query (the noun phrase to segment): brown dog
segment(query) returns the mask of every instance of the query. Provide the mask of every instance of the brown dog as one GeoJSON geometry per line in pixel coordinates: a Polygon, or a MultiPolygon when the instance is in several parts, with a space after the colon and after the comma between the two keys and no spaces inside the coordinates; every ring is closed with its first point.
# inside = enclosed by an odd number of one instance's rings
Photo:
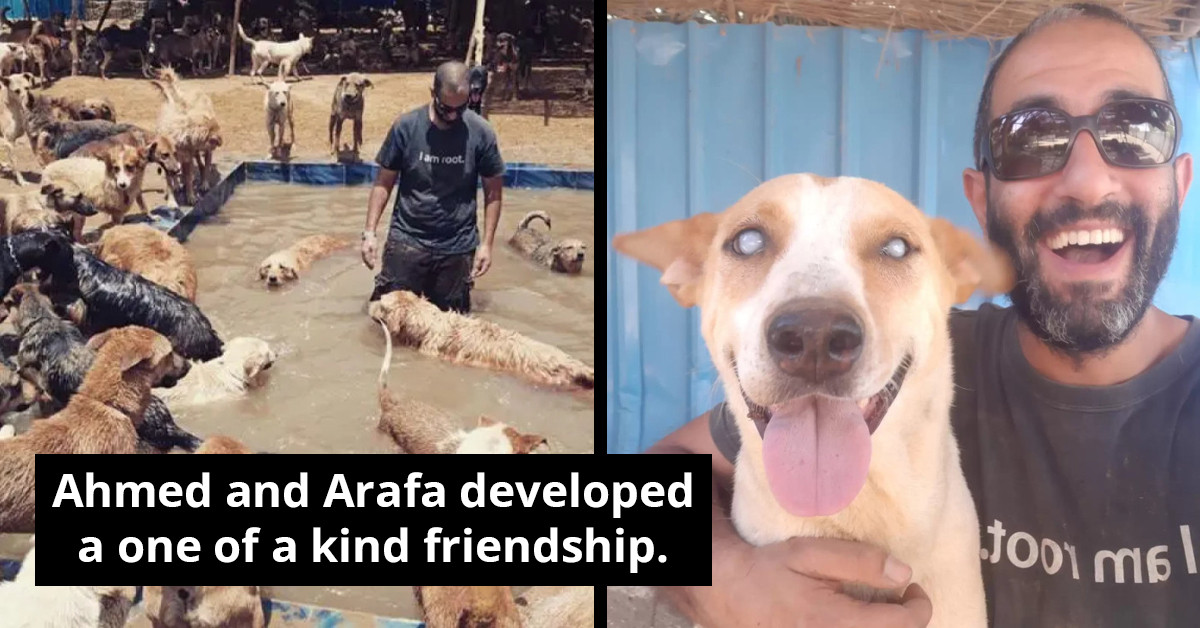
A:
{"type": "Polygon", "coordinates": [[[216,435],[207,438],[199,448],[193,453],[198,454],[251,454],[255,453],[243,444],[233,438],[221,435],[216,435]]]}
{"type": "Polygon", "coordinates": [[[413,586],[427,628],[521,628],[521,619],[510,587],[504,586],[413,586]]]}
{"type": "Polygon", "coordinates": [[[548,235],[530,228],[531,221],[536,218],[542,220],[549,230],[551,224],[549,215],[544,211],[538,210],[527,213],[520,222],[517,229],[509,241],[511,247],[539,265],[560,273],[579,274],[582,270],[587,246],[580,240],[573,238],[554,241],[548,235]]]}
{"type": "Polygon", "coordinates": [[[356,72],[341,76],[333,96],[329,126],[330,153],[336,155],[339,151],[343,122],[350,119],[353,123],[353,139],[352,152],[357,155],[363,142],[362,135],[365,90],[374,86],[365,75],[356,72]]]}
{"type": "Polygon", "coordinates": [[[424,355],[437,356],[455,363],[507,371],[520,375],[533,382],[562,387],[590,389],[594,388],[594,369],[557,348],[529,338],[488,321],[441,310],[428,301],[409,291],[394,291],[383,296],[369,307],[370,316],[385,323],[388,330],[402,342],[415,348],[424,355]]]}
{"type": "Polygon", "coordinates": [[[153,628],[262,628],[265,624],[259,587],[249,586],[148,586],[144,588],[145,598],[145,612],[153,628]]]}
{"type": "Polygon", "coordinates": [[[387,376],[391,361],[392,347],[391,335],[385,326],[386,349],[379,379],[378,393],[381,412],[378,429],[387,434],[407,453],[415,454],[481,453],[486,454],[529,454],[537,447],[546,445],[546,438],[536,434],[523,434],[511,427],[485,416],[479,416],[479,426],[467,431],[455,428],[456,421],[442,410],[410,397],[401,399],[387,388],[387,376]]]}
{"type": "Polygon", "coordinates": [[[197,285],[197,275],[195,265],[188,250],[175,239],[159,230],[147,225],[135,224],[115,226],[105,231],[98,242],[93,246],[93,252],[102,260],[120,269],[135,273],[178,294],[191,301],[195,300],[197,285]]]}
{"type": "MultiPolygon", "coordinates": [[[[174,142],[166,135],[155,135],[141,129],[136,128],[131,130],[85,144],[71,153],[68,157],[91,157],[99,159],[105,155],[110,154],[120,146],[128,146],[137,149],[145,149],[147,160],[158,164],[162,169],[168,183],[180,175],[182,167],[177,157],[174,142]]],[[[177,206],[171,186],[167,184],[167,196],[168,206],[177,206]]],[[[135,200],[143,213],[148,211],[143,195],[139,194],[135,200]]]]}
{"type": "Polygon", "coordinates": [[[298,279],[301,272],[305,270],[314,262],[336,251],[350,247],[353,243],[346,239],[328,235],[320,234],[305,237],[286,249],[273,253],[261,262],[258,269],[259,278],[266,282],[268,286],[276,286],[298,279]]]}
{"type": "Polygon", "coordinates": [[[81,386],[64,409],[47,419],[36,422],[27,433],[0,442],[0,532],[28,532],[34,529],[34,456],[39,453],[136,453],[138,440],[137,429],[150,398],[150,389],[156,385],[171,385],[189,370],[189,362],[174,352],[167,338],[147,328],[132,326],[106,331],[91,338],[87,344],[98,353],[81,386]]]}

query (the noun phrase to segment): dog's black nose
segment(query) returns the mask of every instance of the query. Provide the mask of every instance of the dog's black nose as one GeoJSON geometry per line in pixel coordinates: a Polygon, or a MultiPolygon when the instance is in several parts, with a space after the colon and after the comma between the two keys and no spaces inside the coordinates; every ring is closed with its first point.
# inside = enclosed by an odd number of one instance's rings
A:
{"type": "Polygon", "coordinates": [[[812,383],[819,383],[848,371],[861,354],[863,336],[862,327],[855,315],[844,307],[827,302],[810,302],[793,303],[780,309],[768,324],[766,332],[767,345],[771,355],[780,370],[789,375],[805,379],[812,383]]]}

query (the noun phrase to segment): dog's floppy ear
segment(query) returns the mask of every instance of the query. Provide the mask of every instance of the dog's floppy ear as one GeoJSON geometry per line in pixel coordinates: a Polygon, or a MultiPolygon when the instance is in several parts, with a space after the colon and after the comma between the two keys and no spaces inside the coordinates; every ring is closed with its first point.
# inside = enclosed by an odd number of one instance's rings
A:
{"type": "Polygon", "coordinates": [[[530,453],[539,446],[548,444],[546,437],[535,434],[520,434],[514,446],[515,453],[524,454],[530,453]]]}
{"type": "Polygon", "coordinates": [[[268,268],[265,263],[259,266],[258,270],[258,274],[259,278],[264,280],[267,278],[268,268]]]}
{"type": "Polygon", "coordinates": [[[953,304],[965,303],[977,289],[989,295],[1006,293],[1015,285],[1015,272],[1010,259],[1003,252],[981,243],[969,233],[956,227],[944,218],[932,218],[930,224],[934,241],[953,283],[953,304]]]}
{"type": "Polygon", "coordinates": [[[47,196],[53,196],[56,194],[61,192],[61,189],[51,183],[44,183],[41,187],[40,194],[47,196]]]}
{"type": "Polygon", "coordinates": [[[94,335],[88,339],[86,346],[93,351],[98,351],[110,338],[114,330],[110,329],[94,335]]]}
{"type": "Polygon", "coordinates": [[[497,424],[498,422],[490,417],[484,415],[480,415],[478,421],[478,427],[489,427],[497,424]]]}
{"type": "Polygon", "coordinates": [[[349,76],[344,74],[340,78],[337,87],[340,88],[344,87],[347,83],[349,79],[349,76]]]}
{"type": "Polygon", "coordinates": [[[363,84],[363,86],[369,88],[373,88],[374,86],[370,79],[364,79],[363,84]]]}
{"type": "Polygon", "coordinates": [[[661,282],[683,307],[693,307],[699,299],[705,259],[717,229],[718,215],[711,213],[702,213],[687,219],[673,221],[639,231],[621,234],[614,237],[613,246],[617,251],[655,268],[662,272],[661,282]]]}

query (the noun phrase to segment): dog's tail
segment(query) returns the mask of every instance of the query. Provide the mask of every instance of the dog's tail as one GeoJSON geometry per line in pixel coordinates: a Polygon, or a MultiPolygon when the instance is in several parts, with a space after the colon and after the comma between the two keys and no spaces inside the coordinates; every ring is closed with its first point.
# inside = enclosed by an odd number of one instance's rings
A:
{"type": "Polygon", "coordinates": [[[240,22],[237,26],[237,30],[241,39],[247,43],[253,45],[257,42],[246,34],[240,22]]]}
{"type": "Polygon", "coordinates": [[[551,229],[551,221],[548,213],[542,210],[535,210],[527,213],[521,220],[518,226],[518,230],[525,229],[527,228],[533,219],[541,219],[546,225],[547,229],[551,229]]]}
{"type": "Polygon", "coordinates": [[[6,26],[10,31],[14,30],[14,24],[7,18],[7,13],[10,9],[8,6],[0,8],[0,24],[6,26]]]}
{"type": "Polygon", "coordinates": [[[172,67],[168,66],[158,70],[158,80],[150,82],[160,89],[168,102],[172,104],[181,100],[177,85],[178,77],[172,67]]]}
{"type": "Polygon", "coordinates": [[[383,330],[386,341],[386,349],[381,368],[379,379],[379,386],[381,390],[387,390],[387,377],[390,369],[390,365],[392,358],[392,339],[390,331],[382,319],[377,319],[383,330]]]}

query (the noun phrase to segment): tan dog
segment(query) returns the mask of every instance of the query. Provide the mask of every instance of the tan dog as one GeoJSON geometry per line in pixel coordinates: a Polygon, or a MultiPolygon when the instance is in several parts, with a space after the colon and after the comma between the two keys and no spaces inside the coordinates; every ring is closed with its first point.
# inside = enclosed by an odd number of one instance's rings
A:
{"type": "MultiPolygon", "coordinates": [[[[107,214],[110,218],[108,225],[119,225],[131,208],[134,200],[140,198],[144,173],[147,163],[148,149],[117,144],[98,159],[86,157],[72,157],[56,161],[46,166],[43,171],[43,182],[64,186],[73,186],[79,189],[98,211],[107,214]]],[[[75,225],[74,234],[76,242],[81,239],[83,222],[80,218],[75,225]]]]}
{"type": "Polygon", "coordinates": [[[519,223],[516,231],[509,241],[510,246],[529,259],[556,272],[571,274],[579,274],[582,270],[587,246],[580,240],[572,238],[555,242],[547,235],[533,229],[529,226],[533,219],[541,219],[546,225],[548,230],[551,226],[550,217],[545,211],[538,210],[527,213],[519,223]]]}
{"type": "MultiPolygon", "coordinates": [[[[71,153],[69,157],[89,157],[98,158],[113,151],[116,146],[123,145],[146,149],[148,161],[156,163],[162,168],[168,182],[180,176],[182,166],[178,160],[174,143],[170,138],[164,135],[154,135],[140,129],[134,129],[103,139],[90,142],[71,153]]],[[[173,207],[178,205],[173,192],[168,184],[167,197],[167,205],[173,207]]],[[[143,213],[148,211],[143,195],[139,195],[135,200],[143,213]]]]}
{"type": "Polygon", "coordinates": [[[96,256],[117,268],[140,275],[150,281],[162,286],[191,301],[195,300],[197,285],[197,277],[195,265],[189,252],[180,242],[159,230],[147,225],[135,224],[115,226],[105,231],[96,244],[91,247],[96,256]]]}
{"type": "Polygon", "coordinates": [[[96,211],[94,206],[77,186],[68,181],[54,183],[48,182],[41,185],[38,191],[0,195],[0,227],[3,235],[11,235],[34,229],[57,229],[69,234],[74,218],[94,215],[96,211]]]}
{"type": "Polygon", "coordinates": [[[296,139],[294,129],[292,98],[289,85],[280,79],[265,86],[267,90],[264,96],[264,108],[266,115],[266,126],[270,144],[270,152],[268,159],[275,158],[283,154],[286,145],[289,149],[295,143],[296,139]],[[291,142],[286,141],[285,127],[291,134],[291,142]],[[278,130],[278,140],[276,134],[278,130]]]}
{"type": "Polygon", "coordinates": [[[196,405],[234,398],[242,395],[249,389],[261,387],[265,380],[265,375],[276,359],[276,354],[264,340],[251,337],[237,337],[226,343],[223,354],[214,360],[195,364],[186,377],[179,380],[175,386],[167,389],[155,389],[155,394],[170,406],[196,405]]]}
{"type": "Polygon", "coordinates": [[[149,586],[144,588],[145,598],[145,613],[153,628],[262,628],[265,624],[259,587],[249,586],[211,586],[171,587],[149,586]]]}
{"type": "Polygon", "coordinates": [[[587,586],[535,586],[522,593],[515,601],[519,607],[525,628],[592,628],[595,624],[595,587],[587,586]]]}
{"type": "MultiPolygon", "coordinates": [[[[760,547],[794,537],[831,537],[872,543],[913,568],[913,580],[927,592],[935,609],[931,628],[985,627],[985,602],[979,560],[979,529],[975,508],[961,470],[948,416],[953,391],[947,314],[952,305],[979,287],[994,293],[1006,291],[1014,279],[1006,262],[942,219],[930,219],[893,190],[863,179],[786,175],[760,185],[721,214],[703,214],[614,238],[613,248],[663,271],[662,282],[683,306],[701,305],[701,330],[722,380],[741,437],[732,502],[733,522],[744,539],[760,547]]],[[[853,586],[848,591],[864,599],[898,598],[900,593],[853,586]]]]}
{"type": "Polygon", "coordinates": [[[546,438],[535,434],[523,434],[511,427],[485,416],[479,416],[479,426],[467,431],[455,427],[456,421],[442,410],[412,398],[401,399],[387,388],[387,379],[392,353],[391,335],[384,326],[386,349],[379,379],[378,395],[381,412],[378,429],[390,436],[406,454],[450,454],[454,453],[489,454],[529,454],[537,447],[546,445],[546,438]]]}
{"type": "Polygon", "coordinates": [[[413,586],[427,628],[521,628],[520,615],[513,598],[511,587],[503,586],[413,586]]]}
{"type": "Polygon", "coordinates": [[[353,121],[353,141],[352,152],[357,155],[363,142],[362,134],[363,120],[363,113],[365,105],[365,90],[374,86],[365,75],[356,72],[341,76],[333,96],[329,126],[330,153],[336,156],[339,150],[343,123],[348,119],[353,121]]]}
{"type": "Polygon", "coordinates": [[[393,291],[369,305],[369,316],[384,323],[389,331],[403,343],[415,348],[424,355],[439,357],[455,363],[512,372],[534,382],[559,387],[592,389],[594,385],[594,370],[556,347],[534,340],[490,322],[452,312],[444,312],[428,301],[409,291],[393,291]]]}
{"type": "Polygon", "coordinates": [[[32,531],[34,521],[34,455],[40,453],[136,453],[138,441],[136,429],[141,422],[153,385],[160,383],[170,385],[188,372],[189,362],[173,352],[170,342],[163,336],[147,328],[132,326],[110,330],[92,337],[87,344],[98,353],[81,386],[64,409],[47,419],[39,421],[26,433],[0,442],[0,532],[32,531]]]}
{"type": "Polygon", "coordinates": [[[0,87],[4,88],[0,96],[0,147],[6,155],[6,160],[0,166],[12,171],[19,186],[27,184],[22,174],[15,164],[15,143],[18,138],[27,135],[28,129],[27,120],[29,111],[35,104],[31,74],[16,74],[0,78],[0,87]]]}
{"type": "Polygon", "coordinates": [[[35,548],[31,548],[22,562],[20,571],[13,582],[0,582],[0,608],[3,612],[0,624],[7,627],[52,628],[116,628],[124,626],[136,592],[136,587],[102,586],[35,586],[35,548]]]}
{"type": "Polygon", "coordinates": [[[169,137],[174,144],[181,169],[181,174],[185,195],[184,204],[190,204],[196,200],[197,169],[201,177],[207,177],[212,167],[212,153],[222,142],[220,127],[211,99],[205,94],[182,90],[178,86],[178,78],[174,71],[168,68],[159,73],[160,80],[151,82],[162,91],[165,101],[160,110],[158,120],[158,133],[169,137]]]}
{"type": "Polygon", "coordinates": [[[252,454],[255,453],[243,444],[233,438],[221,435],[215,435],[207,438],[193,454],[252,454]]]}
{"type": "Polygon", "coordinates": [[[278,286],[298,279],[301,273],[316,261],[339,250],[349,248],[353,243],[347,239],[321,234],[305,237],[286,249],[273,253],[262,261],[258,268],[258,277],[271,287],[278,286]]]}
{"type": "Polygon", "coordinates": [[[289,75],[299,76],[295,73],[297,65],[303,56],[312,50],[313,44],[313,38],[300,33],[299,39],[288,42],[274,42],[263,40],[254,40],[247,35],[239,23],[237,29],[242,40],[251,45],[251,58],[252,62],[251,77],[257,77],[260,81],[264,69],[271,64],[278,64],[278,79],[282,81],[289,75]]]}

